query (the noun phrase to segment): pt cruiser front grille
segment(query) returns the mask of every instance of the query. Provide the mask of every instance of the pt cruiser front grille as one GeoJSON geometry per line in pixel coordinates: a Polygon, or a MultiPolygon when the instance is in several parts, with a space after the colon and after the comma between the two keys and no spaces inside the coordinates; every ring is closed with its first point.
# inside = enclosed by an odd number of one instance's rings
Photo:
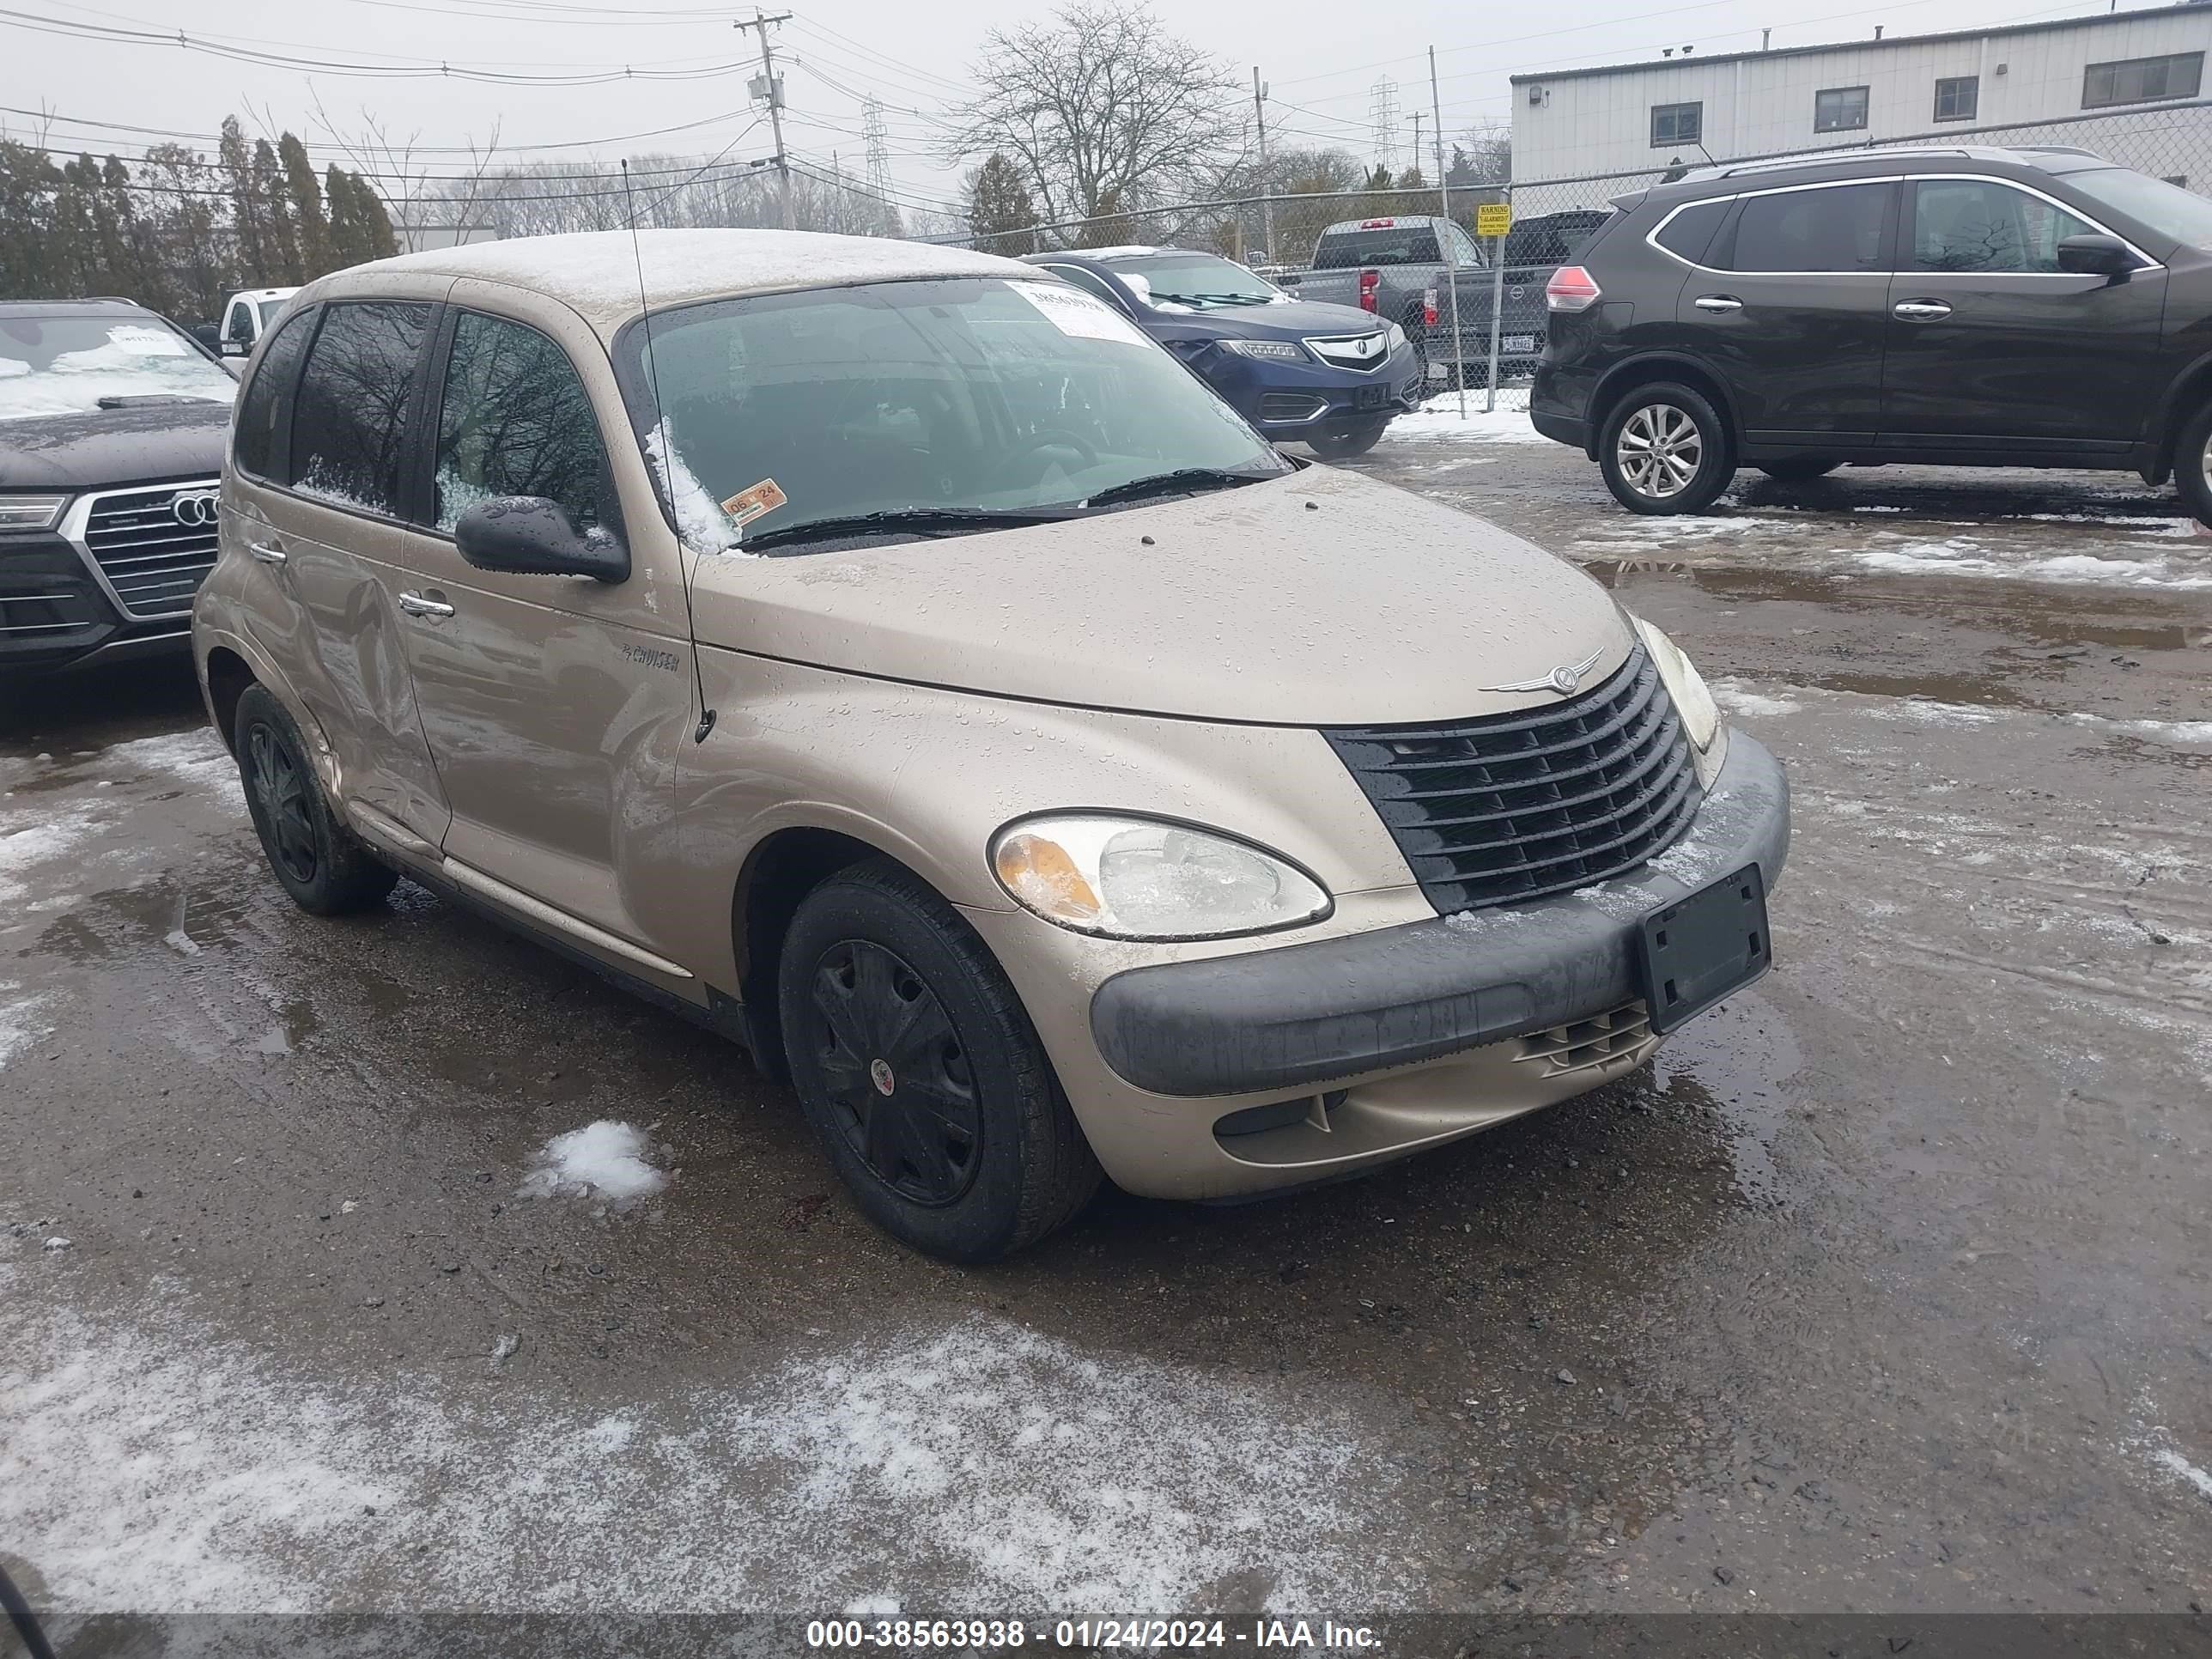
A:
{"type": "Polygon", "coordinates": [[[219,480],[211,480],[108,492],[89,497],[80,532],[82,550],[94,563],[125,612],[136,620],[188,614],[196,591],[216,561],[217,550],[216,500],[219,480]]]}
{"type": "Polygon", "coordinates": [[[1701,799],[1687,737],[1649,656],[1639,644],[1626,664],[1593,692],[1555,707],[1451,724],[1327,730],[1323,733],[1377,809],[1434,908],[1444,915],[1580,888],[1631,869],[1671,844],[1686,830],[1701,799]]]}

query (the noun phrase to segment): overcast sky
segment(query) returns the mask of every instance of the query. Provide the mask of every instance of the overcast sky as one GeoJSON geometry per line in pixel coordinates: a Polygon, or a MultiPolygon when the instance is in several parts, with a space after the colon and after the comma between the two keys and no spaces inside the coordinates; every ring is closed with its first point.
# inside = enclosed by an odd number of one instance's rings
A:
{"type": "MultiPolygon", "coordinates": [[[[48,144],[128,154],[161,137],[113,125],[210,136],[225,112],[240,112],[250,131],[289,127],[337,160],[315,100],[341,131],[358,131],[366,109],[399,137],[416,132],[425,152],[483,143],[496,127],[502,154],[601,161],[647,153],[750,159],[773,148],[744,83],[757,37],[731,26],[737,13],[684,0],[114,0],[97,8],[50,0],[11,0],[0,105],[54,113],[48,144]],[[599,85],[482,84],[240,61],[174,45],[177,30],[214,46],[329,64],[408,70],[449,64],[535,77],[633,69],[657,76],[599,85]],[[68,35],[58,30],[137,31],[171,36],[169,44],[68,35]]],[[[1271,85],[1270,125],[1279,143],[1335,143],[1369,157],[1376,79],[1395,80],[1401,164],[1408,157],[1414,110],[1430,107],[1425,47],[1437,47],[1445,131],[1509,119],[1508,74],[1656,56],[1660,47],[1694,44],[1701,54],[1754,48],[1770,27],[1775,46],[1921,33],[2107,10],[2106,3],[2022,9],[1997,0],[1700,0],[1664,8],[1647,0],[1553,0],[1543,5],[1466,4],[1464,0],[1395,0],[1387,6],[1319,0],[1158,0],[1162,27],[1219,57],[1246,82],[1255,63],[1271,85]]],[[[1042,11],[1001,0],[951,9],[908,0],[799,0],[774,38],[787,67],[788,141],[796,154],[862,170],[861,100],[883,100],[895,186],[915,198],[943,198],[957,190],[957,176],[935,153],[945,109],[958,103],[985,33],[1042,11]]],[[[33,137],[36,115],[0,114],[10,137],[33,137]]]]}

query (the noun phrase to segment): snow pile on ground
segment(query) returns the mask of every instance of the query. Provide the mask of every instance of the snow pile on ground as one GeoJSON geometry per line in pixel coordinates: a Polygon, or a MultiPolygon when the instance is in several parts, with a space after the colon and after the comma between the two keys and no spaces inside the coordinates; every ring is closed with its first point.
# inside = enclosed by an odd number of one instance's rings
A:
{"type": "Polygon", "coordinates": [[[570,1196],[600,1197],[622,1208],[659,1194],[667,1185],[668,1176],[647,1160],[648,1143],[644,1132],[627,1123],[603,1120],[552,1138],[540,1152],[538,1164],[526,1177],[520,1189],[523,1195],[535,1197],[570,1196]]]}
{"type": "Polygon", "coordinates": [[[2104,728],[2125,735],[2147,738],[2181,747],[2212,747],[2212,720],[2168,721],[2146,719],[2120,720],[2084,713],[2069,714],[2069,720],[2104,728]]]}
{"type": "Polygon", "coordinates": [[[1417,412],[1395,416],[1386,429],[1385,441],[1403,440],[1426,442],[1450,441],[1551,443],[1530,424],[1527,410],[1528,393],[1525,388],[1500,389],[1495,410],[1484,412],[1485,392],[1471,389],[1466,393],[1467,415],[1462,419],[1458,393],[1452,392],[1430,398],[1417,412]]]}
{"type": "Polygon", "coordinates": [[[0,1068],[3,1068],[13,1056],[50,1032],[52,1028],[35,1022],[34,1016],[48,999],[40,994],[26,994],[20,981],[0,980],[0,1068]]]}
{"type": "Polygon", "coordinates": [[[1988,556],[1988,550],[1969,538],[1954,538],[1945,540],[1911,542],[1899,547],[1867,550],[1853,556],[1861,566],[1886,574],[2003,577],[2057,583],[2087,583],[2191,589],[2212,588],[2212,566],[2202,561],[2161,556],[2146,559],[2104,558],[2081,554],[2009,560],[1988,556]]]}
{"type": "Polygon", "coordinates": [[[68,1612],[114,1611],[832,1609],[866,1596],[934,1607],[1146,1608],[1219,1603],[1207,1590],[1231,1574],[1254,1573],[1273,1606],[1384,1605],[1409,1595],[1399,1563],[1411,1517],[1395,1512],[1389,1468],[1335,1402],[1189,1364],[1087,1352],[991,1316],[815,1353],[725,1386],[676,1391],[642,1383],[634,1401],[583,1408],[545,1398],[524,1378],[302,1375],[151,1302],[133,1316],[91,1319],[28,1292],[64,1269],[37,1256],[1,1267],[0,1528],[68,1612]]]}
{"type": "Polygon", "coordinates": [[[2139,1455],[2169,1481],[2193,1489],[2200,1498],[2212,1501],[2212,1472],[2191,1461],[2175,1443],[2170,1428],[2153,1420],[2158,1414],[2157,1404],[2147,1395],[2139,1395],[2133,1407],[2131,1425],[2122,1439],[2124,1448],[2139,1455]]]}
{"type": "Polygon", "coordinates": [[[1784,716],[1802,712],[1802,703],[1788,698],[1770,696],[1753,691],[1739,678],[1724,678],[1710,682],[1708,688],[1717,705],[1730,714],[1753,718],[1784,716]]]}

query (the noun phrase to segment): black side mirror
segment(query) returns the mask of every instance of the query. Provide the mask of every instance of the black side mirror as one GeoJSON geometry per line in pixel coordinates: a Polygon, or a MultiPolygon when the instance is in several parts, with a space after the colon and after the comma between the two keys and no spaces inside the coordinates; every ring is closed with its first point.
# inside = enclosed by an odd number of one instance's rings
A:
{"type": "Polygon", "coordinates": [[[631,571],[630,554],[619,538],[603,526],[580,532],[567,510],[549,498],[506,495],[480,502],[463,511],[455,526],[455,544],[464,560],[479,568],[507,574],[584,576],[612,585],[626,580],[631,571]]]}
{"type": "Polygon", "coordinates": [[[219,331],[215,324],[203,323],[191,327],[189,331],[195,339],[212,351],[219,350],[220,343],[219,331]]]}
{"type": "Polygon", "coordinates": [[[2066,273],[2101,275],[2124,278],[2136,267],[2134,255],[2119,238],[2106,234],[2084,234],[2066,238],[2057,242],[2057,253],[2060,270],[2066,273]]]}

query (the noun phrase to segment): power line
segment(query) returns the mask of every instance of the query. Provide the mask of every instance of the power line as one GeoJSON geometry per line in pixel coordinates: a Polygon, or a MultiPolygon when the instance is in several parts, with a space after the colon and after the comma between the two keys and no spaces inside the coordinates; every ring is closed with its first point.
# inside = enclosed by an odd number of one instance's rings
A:
{"type": "Polygon", "coordinates": [[[182,31],[168,33],[90,24],[0,9],[0,23],[35,33],[123,44],[172,47],[240,62],[311,73],[373,79],[447,79],[496,84],[571,87],[638,81],[678,81],[712,78],[746,67],[742,63],[726,63],[680,70],[629,64],[617,70],[544,75],[423,60],[410,64],[374,64],[309,58],[227,45],[205,37],[196,39],[182,31]]]}
{"type": "MultiPolygon", "coordinates": [[[[0,106],[0,114],[19,115],[40,122],[97,129],[213,145],[220,143],[222,135],[140,126],[103,119],[70,117],[51,111],[0,106]]],[[[727,111],[675,125],[635,133],[538,144],[499,144],[496,153],[525,154],[550,150],[620,144],[693,130],[735,118],[742,111],[727,111]]],[[[415,152],[425,155],[478,154],[481,146],[414,146],[415,152]]],[[[350,148],[342,143],[307,138],[301,143],[309,150],[350,155],[350,148]]]]}

